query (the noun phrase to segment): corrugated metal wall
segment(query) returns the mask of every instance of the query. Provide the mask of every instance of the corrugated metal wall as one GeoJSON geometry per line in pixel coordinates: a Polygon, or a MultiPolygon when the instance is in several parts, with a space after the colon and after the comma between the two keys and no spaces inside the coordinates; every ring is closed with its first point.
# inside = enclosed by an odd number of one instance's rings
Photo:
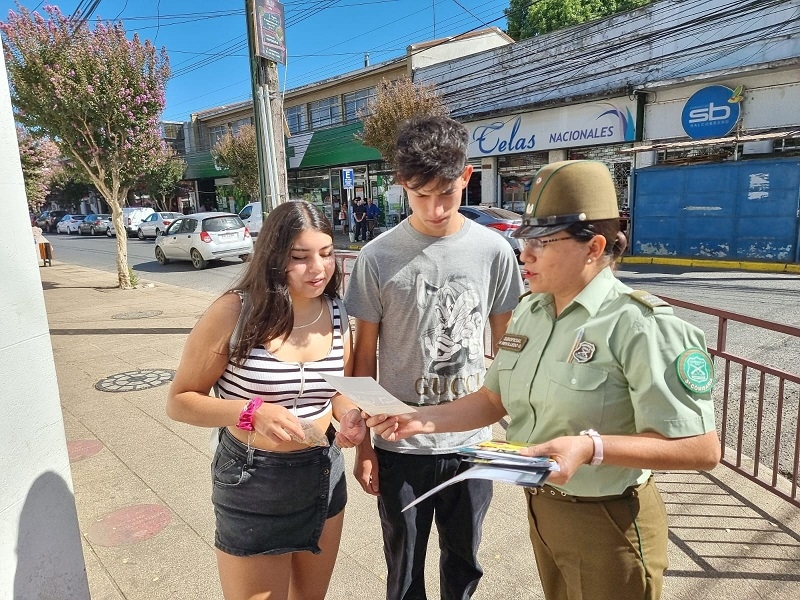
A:
{"type": "Polygon", "coordinates": [[[798,262],[798,209],[800,201],[800,158],[780,160],[752,160],[711,164],[645,168],[634,171],[632,251],[633,255],[651,255],[798,262]]]}

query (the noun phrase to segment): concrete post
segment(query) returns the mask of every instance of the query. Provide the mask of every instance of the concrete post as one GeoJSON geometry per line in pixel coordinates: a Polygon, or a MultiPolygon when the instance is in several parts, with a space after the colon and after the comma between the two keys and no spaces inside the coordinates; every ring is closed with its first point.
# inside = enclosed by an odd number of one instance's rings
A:
{"type": "Polygon", "coordinates": [[[481,160],[481,203],[497,206],[501,206],[501,199],[498,192],[499,180],[497,168],[497,157],[494,156],[490,157],[483,157],[481,160]]]}
{"type": "Polygon", "coordinates": [[[4,59],[0,52],[0,197],[5,199],[6,233],[0,237],[0,274],[2,278],[0,297],[0,387],[4,392],[0,406],[0,541],[0,598],[19,600],[89,600],[89,591],[82,551],[51,343],[36,252],[29,217],[4,59]]]}

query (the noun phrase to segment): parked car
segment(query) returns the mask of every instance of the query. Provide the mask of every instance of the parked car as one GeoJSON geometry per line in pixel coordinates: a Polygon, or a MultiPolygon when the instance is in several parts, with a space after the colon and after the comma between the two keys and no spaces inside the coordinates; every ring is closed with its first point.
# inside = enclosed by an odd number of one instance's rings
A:
{"type": "Polygon", "coordinates": [[[81,214],[65,214],[57,223],[55,229],[57,233],[65,233],[67,234],[78,233],[78,226],[87,215],[81,214]]]}
{"type": "Polygon", "coordinates": [[[149,207],[125,207],[122,209],[123,215],[123,222],[129,234],[137,234],[139,225],[144,218],[156,211],[149,207]]]}
{"type": "Polygon", "coordinates": [[[458,210],[460,214],[479,224],[483,225],[495,231],[504,237],[511,246],[518,260],[523,247],[524,241],[509,236],[521,225],[522,221],[521,215],[505,209],[489,206],[461,206],[458,210]]]}
{"type": "Polygon", "coordinates": [[[84,218],[82,222],[78,224],[78,233],[81,235],[87,233],[93,236],[99,233],[104,233],[108,230],[111,217],[109,214],[90,214],[84,218]]]}
{"type": "Polygon", "coordinates": [[[56,230],[57,223],[67,214],[67,210],[55,209],[57,210],[46,211],[42,212],[37,218],[35,224],[45,232],[51,232],[56,230]]]}
{"type": "Polygon", "coordinates": [[[183,216],[181,213],[173,212],[154,212],[141,221],[137,230],[137,236],[141,241],[149,237],[157,238],[174,220],[183,216]]]}
{"type": "Polygon", "coordinates": [[[114,226],[113,218],[109,220],[109,224],[107,229],[106,232],[107,237],[116,237],[116,230],[114,226]]]}
{"type": "Polygon", "coordinates": [[[245,262],[254,248],[249,230],[238,215],[224,212],[205,212],[182,216],[172,222],[165,232],[156,238],[155,257],[162,266],[173,260],[190,260],[196,269],[203,269],[208,265],[208,261],[231,257],[238,257],[245,262]]]}
{"type": "Polygon", "coordinates": [[[239,216],[242,220],[250,232],[252,236],[257,236],[260,231],[263,219],[262,206],[261,202],[251,202],[244,207],[239,213],[239,216]]]}

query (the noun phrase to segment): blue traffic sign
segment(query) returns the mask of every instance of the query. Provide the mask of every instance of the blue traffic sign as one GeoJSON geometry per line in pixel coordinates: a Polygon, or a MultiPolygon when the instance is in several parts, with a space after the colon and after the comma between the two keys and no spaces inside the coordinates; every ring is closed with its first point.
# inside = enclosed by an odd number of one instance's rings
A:
{"type": "Polygon", "coordinates": [[[354,189],[354,169],[342,169],[342,173],[343,189],[354,189]]]}

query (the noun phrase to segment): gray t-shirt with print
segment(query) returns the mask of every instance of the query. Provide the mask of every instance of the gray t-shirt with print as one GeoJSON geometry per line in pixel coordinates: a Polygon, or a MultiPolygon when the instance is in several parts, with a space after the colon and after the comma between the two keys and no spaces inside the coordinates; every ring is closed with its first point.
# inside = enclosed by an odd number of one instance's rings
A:
{"type": "MultiPolygon", "coordinates": [[[[419,233],[405,220],[363,247],[346,284],[345,304],[349,315],[379,325],[379,383],[391,393],[411,406],[433,405],[450,401],[480,389],[485,374],[484,335],[489,316],[514,310],[523,289],[519,267],[510,245],[495,232],[467,220],[459,231],[446,237],[432,237],[419,233]]],[[[451,452],[460,447],[489,439],[490,427],[472,431],[421,435],[393,443],[375,436],[374,445],[383,449],[406,453],[434,454],[451,452]]]]}

